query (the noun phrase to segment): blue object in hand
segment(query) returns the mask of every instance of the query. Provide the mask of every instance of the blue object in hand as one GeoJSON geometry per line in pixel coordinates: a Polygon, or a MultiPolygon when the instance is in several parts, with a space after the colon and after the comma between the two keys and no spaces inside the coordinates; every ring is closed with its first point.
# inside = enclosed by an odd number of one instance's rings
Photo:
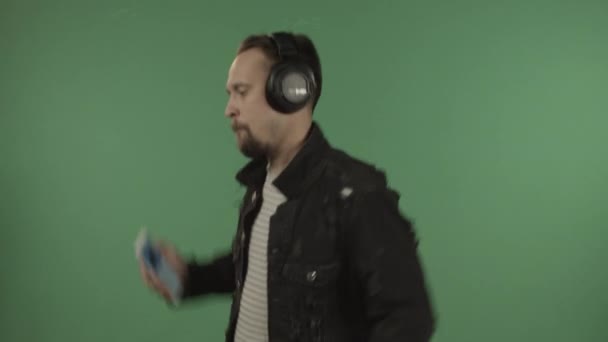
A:
{"type": "Polygon", "coordinates": [[[181,281],[177,273],[169,263],[161,252],[155,247],[146,230],[142,230],[136,242],[136,255],[143,260],[145,265],[151,272],[155,274],[160,281],[169,291],[171,298],[171,302],[175,305],[179,304],[181,296],[182,286],[181,281]]]}

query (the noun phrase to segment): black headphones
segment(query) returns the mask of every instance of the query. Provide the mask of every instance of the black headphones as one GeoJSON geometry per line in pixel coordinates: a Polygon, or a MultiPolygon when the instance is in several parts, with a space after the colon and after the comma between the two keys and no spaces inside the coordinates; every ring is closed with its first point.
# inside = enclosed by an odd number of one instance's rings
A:
{"type": "Polygon", "coordinates": [[[302,108],[315,94],[317,90],[314,74],[310,66],[308,65],[299,57],[294,38],[292,34],[284,32],[276,32],[269,35],[274,43],[278,52],[279,60],[272,68],[266,84],[266,98],[271,107],[277,111],[286,114],[290,114],[302,108]]]}

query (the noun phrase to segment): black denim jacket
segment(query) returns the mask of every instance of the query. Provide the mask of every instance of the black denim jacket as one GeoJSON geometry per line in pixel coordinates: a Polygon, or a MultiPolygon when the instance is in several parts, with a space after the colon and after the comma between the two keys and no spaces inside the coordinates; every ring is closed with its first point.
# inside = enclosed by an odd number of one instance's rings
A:
{"type": "MultiPolygon", "coordinates": [[[[278,207],[270,222],[268,246],[268,316],[270,342],[307,341],[425,342],[430,340],[435,328],[435,319],[417,251],[418,243],[411,222],[401,214],[398,206],[399,194],[388,187],[384,173],[371,165],[355,159],[345,153],[330,146],[317,123],[313,123],[305,145],[281,174],[275,179],[274,184],[289,200],[278,207]]],[[[261,194],[266,171],[266,160],[253,160],[237,174],[237,180],[247,188],[239,213],[239,221],[230,252],[208,263],[189,262],[184,300],[208,294],[232,294],[233,300],[225,341],[233,341],[243,285],[247,268],[248,245],[252,224],[262,201],[261,194]]]]}

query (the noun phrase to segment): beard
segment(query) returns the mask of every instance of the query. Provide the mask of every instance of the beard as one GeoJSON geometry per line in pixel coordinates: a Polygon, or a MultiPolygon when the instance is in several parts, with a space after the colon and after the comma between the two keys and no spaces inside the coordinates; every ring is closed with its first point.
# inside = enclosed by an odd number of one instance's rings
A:
{"type": "Polygon", "coordinates": [[[254,137],[248,127],[240,127],[235,133],[241,136],[236,138],[240,140],[240,150],[243,155],[249,158],[254,159],[265,157],[267,152],[267,148],[264,144],[254,137]]]}

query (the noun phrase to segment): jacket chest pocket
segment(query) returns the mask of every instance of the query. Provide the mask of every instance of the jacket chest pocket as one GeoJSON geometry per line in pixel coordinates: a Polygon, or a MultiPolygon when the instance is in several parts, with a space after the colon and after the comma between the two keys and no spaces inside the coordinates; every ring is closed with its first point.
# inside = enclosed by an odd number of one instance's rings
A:
{"type": "Polygon", "coordinates": [[[289,289],[287,301],[290,309],[288,315],[290,330],[290,337],[292,341],[304,341],[319,342],[323,341],[324,332],[330,315],[330,308],[338,290],[336,285],[340,274],[340,262],[335,262],[320,264],[291,263],[284,264],[281,273],[283,279],[289,289]]]}
{"type": "Polygon", "coordinates": [[[292,310],[309,317],[314,316],[325,316],[328,312],[329,307],[336,298],[338,289],[337,285],[340,269],[340,264],[336,262],[324,264],[299,264],[289,263],[284,265],[282,272],[284,281],[288,284],[290,301],[292,310]]]}
{"type": "Polygon", "coordinates": [[[282,276],[287,280],[305,288],[309,287],[313,289],[317,288],[318,289],[325,288],[335,284],[339,274],[340,266],[338,262],[332,262],[334,263],[320,264],[314,264],[286,263],[282,269],[282,276]]]}

